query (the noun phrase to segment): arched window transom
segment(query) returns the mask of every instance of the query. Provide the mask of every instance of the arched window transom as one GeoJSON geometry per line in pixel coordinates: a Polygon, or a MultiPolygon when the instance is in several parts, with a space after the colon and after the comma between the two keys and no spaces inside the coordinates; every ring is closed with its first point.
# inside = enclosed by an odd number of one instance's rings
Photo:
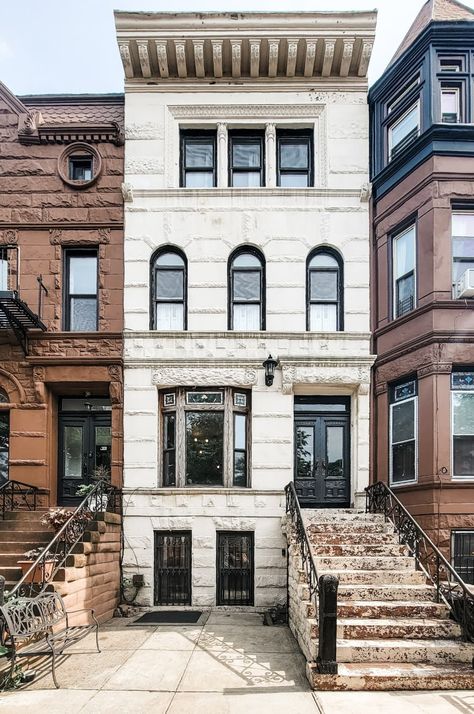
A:
{"type": "Polygon", "coordinates": [[[185,257],[175,249],[166,249],[157,254],[152,265],[152,298],[151,302],[152,316],[151,329],[166,331],[186,329],[186,293],[187,281],[185,257]]]}
{"type": "Polygon", "coordinates": [[[231,258],[229,265],[229,329],[240,331],[257,331],[265,329],[265,320],[264,299],[265,283],[264,260],[262,255],[255,249],[245,249],[238,250],[231,258]]]}
{"type": "Polygon", "coordinates": [[[316,251],[311,254],[308,261],[307,280],[307,329],[311,331],[326,332],[343,330],[343,273],[342,259],[334,252],[326,249],[316,251]]]}

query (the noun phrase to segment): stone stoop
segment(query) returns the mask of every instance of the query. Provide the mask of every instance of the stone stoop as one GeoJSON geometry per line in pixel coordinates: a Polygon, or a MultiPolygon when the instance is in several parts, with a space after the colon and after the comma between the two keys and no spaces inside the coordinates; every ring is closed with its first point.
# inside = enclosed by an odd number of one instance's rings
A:
{"type": "Polygon", "coordinates": [[[291,528],[286,525],[289,548],[289,614],[290,626],[307,660],[307,676],[314,690],[391,690],[474,689],[474,644],[461,641],[461,628],[449,618],[449,610],[445,604],[436,602],[435,588],[427,583],[423,573],[415,569],[415,563],[405,547],[401,546],[391,524],[386,523],[383,516],[350,509],[309,509],[302,512],[319,575],[330,574],[339,576],[337,642],[338,675],[319,675],[315,662],[318,650],[318,621],[314,606],[309,600],[309,593],[291,528]]]}
{"type": "Polygon", "coordinates": [[[20,579],[22,575],[22,569],[18,562],[25,559],[25,552],[47,545],[54,536],[54,532],[47,526],[42,525],[40,521],[47,509],[41,509],[34,511],[20,510],[5,513],[4,518],[0,520],[0,575],[5,577],[5,591],[10,590],[20,579]]]}

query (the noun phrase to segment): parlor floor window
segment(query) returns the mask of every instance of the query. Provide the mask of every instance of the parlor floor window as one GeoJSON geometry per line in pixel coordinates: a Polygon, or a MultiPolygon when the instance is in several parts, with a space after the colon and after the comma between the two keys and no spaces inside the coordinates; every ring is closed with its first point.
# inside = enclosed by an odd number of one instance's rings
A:
{"type": "Polygon", "coordinates": [[[417,389],[417,383],[414,379],[406,382],[393,385],[390,389],[390,483],[394,485],[417,481],[417,408],[418,404],[417,389]]]}
{"type": "Polygon", "coordinates": [[[248,459],[250,394],[244,390],[227,388],[191,389],[179,388],[174,390],[161,390],[160,395],[161,417],[162,485],[174,487],[246,487],[248,483],[248,459]]]}
{"type": "Polygon", "coordinates": [[[452,444],[453,478],[474,480],[474,371],[453,372],[451,376],[452,396],[452,444]]]}

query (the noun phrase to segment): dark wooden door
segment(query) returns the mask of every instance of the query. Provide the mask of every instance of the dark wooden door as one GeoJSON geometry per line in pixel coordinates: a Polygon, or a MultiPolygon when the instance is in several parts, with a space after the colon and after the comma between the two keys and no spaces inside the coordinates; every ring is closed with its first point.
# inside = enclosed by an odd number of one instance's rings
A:
{"type": "Polygon", "coordinates": [[[294,477],[296,490],[302,507],[343,507],[349,505],[350,489],[349,437],[350,433],[349,414],[306,414],[295,414],[295,470],[294,477]]]}
{"type": "Polygon", "coordinates": [[[191,531],[155,531],[155,562],[154,585],[154,605],[191,605],[191,531]]]}
{"type": "Polygon", "coordinates": [[[69,413],[59,415],[59,455],[58,502],[63,505],[75,505],[83,499],[76,492],[81,485],[91,483],[97,476],[99,466],[103,476],[106,471],[110,474],[111,462],[111,418],[109,413],[95,414],[79,414],[69,413]]]}

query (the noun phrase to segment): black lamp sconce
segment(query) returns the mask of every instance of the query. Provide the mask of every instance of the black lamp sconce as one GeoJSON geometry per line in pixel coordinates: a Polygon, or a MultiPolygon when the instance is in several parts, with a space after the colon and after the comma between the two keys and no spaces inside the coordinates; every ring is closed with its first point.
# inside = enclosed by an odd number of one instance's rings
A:
{"type": "Polygon", "coordinates": [[[268,357],[263,363],[263,365],[265,372],[265,386],[272,386],[274,379],[275,370],[279,363],[278,359],[275,360],[270,353],[268,357]]]}

